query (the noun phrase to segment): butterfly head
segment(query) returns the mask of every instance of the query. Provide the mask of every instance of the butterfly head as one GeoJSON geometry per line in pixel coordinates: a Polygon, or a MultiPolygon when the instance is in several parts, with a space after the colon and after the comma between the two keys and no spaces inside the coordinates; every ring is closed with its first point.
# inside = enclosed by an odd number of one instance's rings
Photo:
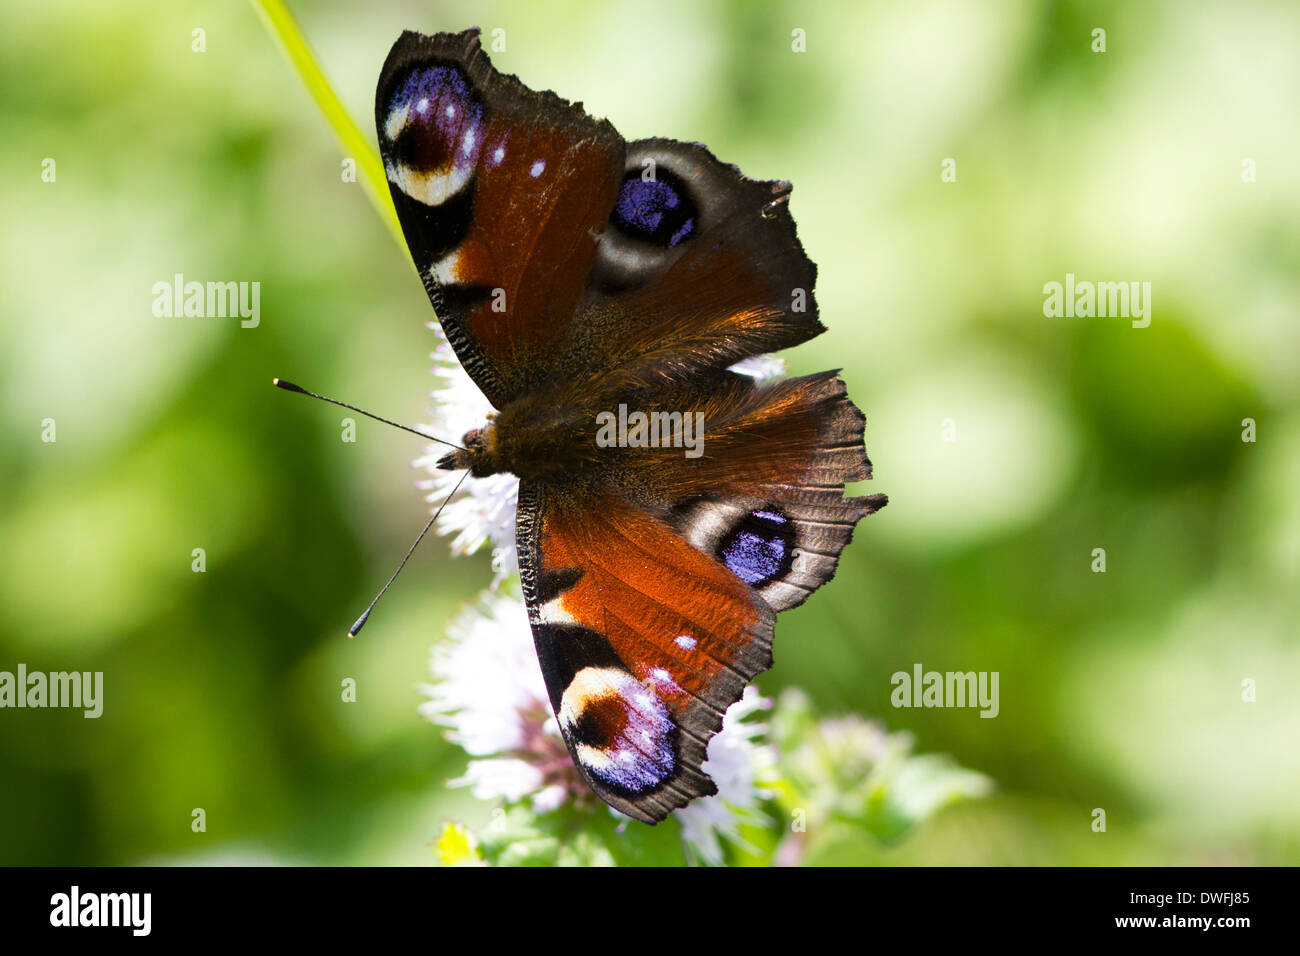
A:
{"type": "Polygon", "coordinates": [[[468,469],[474,477],[486,477],[500,470],[496,466],[488,438],[490,434],[490,427],[471,429],[462,438],[462,447],[446,454],[437,463],[437,468],[444,470],[461,470],[468,469]]]}

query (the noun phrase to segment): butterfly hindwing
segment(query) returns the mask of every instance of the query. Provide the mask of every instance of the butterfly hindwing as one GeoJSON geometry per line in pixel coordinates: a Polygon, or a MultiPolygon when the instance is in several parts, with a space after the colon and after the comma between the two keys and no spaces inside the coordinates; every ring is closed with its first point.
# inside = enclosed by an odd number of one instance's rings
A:
{"type": "Polygon", "coordinates": [[[606,802],[632,817],[654,823],[695,797],[716,792],[716,787],[702,769],[708,740],[720,729],[724,713],[753,676],[770,665],[774,612],[746,585],[715,560],[692,547],[665,519],[652,515],[623,497],[588,489],[524,483],[520,488],[518,532],[521,574],[539,661],[561,730],[580,773],[606,802]]]}
{"type": "Polygon", "coordinates": [[[671,448],[612,448],[605,482],[526,483],[521,486],[517,537],[525,596],[541,666],[562,732],[582,775],[608,803],[636,818],[654,822],[695,796],[713,792],[703,768],[708,740],[719,730],[724,713],[756,675],[770,666],[775,613],[797,605],[830,577],[858,519],[884,505],[884,496],[844,498],[844,482],[869,476],[862,445],[863,419],[835,373],[825,373],[758,388],[741,376],[722,376],[700,393],[690,414],[702,414],[707,438],[702,456],[694,460],[671,448]]]}
{"type": "Polygon", "coordinates": [[[670,456],[656,456],[654,472],[659,493],[677,500],[678,527],[696,548],[711,554],[752,587],[772,609],[779,612],[799,605],[831,577],[858,521],[887,504],[886,495],[844,497],[846,483],[872,477],[863,442],[864,416],[850,401],[838,373],[828,372],[788,380],[742,393],[705,426],[705,452],[699,463],[670,456]]]}

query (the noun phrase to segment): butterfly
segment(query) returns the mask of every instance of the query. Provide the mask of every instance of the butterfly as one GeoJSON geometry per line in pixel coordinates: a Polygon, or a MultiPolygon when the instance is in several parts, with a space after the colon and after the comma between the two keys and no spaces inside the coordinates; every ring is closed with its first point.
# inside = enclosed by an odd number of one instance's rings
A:
{"type": "Polygon", "coordinates": [[[537,92],[493,68],[473,29],[457,34],[404,33],[391,48],[377,85],[375,116],[382,159],[405,241],[445,334],[463,367],[497,411],[437,464],[479,477],[509,471],[520,479],[516,534],[523,596],[551,706],[576,767],[596,795],[626,815],[651,824],[717,787],[703,770],[708,743],[747,684],[771,665],[775,615],[799,604],[830,578],[858,520],[885,505],[886,496],[844,497],[844,483],[871,477],[863,441],[864,420],[835,371],[761,384],[731,368],[742,360],[801,344],[823,331],[813,297],[816,268],[802,250],[788,206],[790,183],[750,181],[700,145],[657,138],[627,143],[611,125],[551,92],[537,92]],[[600,440],[617,413],[618,437],[600,440]]]}

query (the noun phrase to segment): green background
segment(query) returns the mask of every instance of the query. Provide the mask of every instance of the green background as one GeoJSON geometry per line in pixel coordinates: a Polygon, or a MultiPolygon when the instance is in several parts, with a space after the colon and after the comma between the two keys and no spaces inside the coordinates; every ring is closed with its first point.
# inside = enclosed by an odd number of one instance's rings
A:
{"type": "MultiPolygon", "coordinates": [[[[863,523],[833,582],[778,626],[777,665],[759,681],[765,692],[802,686],[823,713],[861,712],[996,780],[995,796],[948,809],[891,849],[849,829],[822,843],[815,862],[1062,864],[1297,863],[1300,859],[1300,655],[1296,646],[1300,563],[1300,239],[1300,9],[1291,3],[735,3],[297,3],[292,6],[338,93],[368,136],[377,69],[401,28],[507,30],[496,65],[610,118],[623,134],[699,140],[755,178],[787,178],[828,333],[785,356],[795,373],[840,366],[868,420],[867,447],[891,506],[863,523]],[[1044,318],[1042,286],[1070,272],[1085,280],[1152,282],[1153,322],[1044,318]],[[890,674],[925,669],[999,671],[1002,712],[892,709],[890,674]],[[1091,52],[1093,27],[1107,29],[1107,53],[1091,52]],[[1091,573],[1092,549],[1106,548],[1107,572],[1091,573]],[[1107,810],[1107,833],[1091,831],[1093,807],[1107,810]],[[944,158],[957,159],[957,182],[940,182],[944,158]],[[1242,443],[1242,419],[1258,422],[1258,442],[1242,443]],[[807,53],[791,52],[792,29],[806,30],[807,53]],[[1241,182],[1246,157],[1257,162],[1258,183],[1241,182]]],[[[5,0],[0,38],[0,392],[0,669],[104,671],[105,712],[0,710],[0,862],[97,864],[166,861],[424,863],[444,818],[482,822],[490,808],[444,786],[466,759],[416,713],[430,645],[491,577],[487,555],[451,560],[442,538],[424,546],[358,641],[343,636],[428,515],[408,462],[422,450],[413,437],[362,420],[355,445],[340,441],[339,411],[270,388],[276,374],[409,422],[427,417],[432,314],[418,280],[358,183],[343,183],[337,141],[248,3],[21,3],[5,0]],[[180,272],[190,280],[260,281],[262,321],[153,317],[151,286],[180,272]],[[357,703],[340,702],[342,678],[357,679],[357,703]],[[206,809],[207,832],[191,832],[192,808],[206,809]],[[57,182],[41,182],[43,158],[56,159],[57,182]],[[43,419],[56,419],[57,443],[41,442],[43,419]],[[194,28],[206,30],[206,53],[191,52],[194,28]],[[206,549],[207,572],[190,571],[197,547],[206,549]]]]}

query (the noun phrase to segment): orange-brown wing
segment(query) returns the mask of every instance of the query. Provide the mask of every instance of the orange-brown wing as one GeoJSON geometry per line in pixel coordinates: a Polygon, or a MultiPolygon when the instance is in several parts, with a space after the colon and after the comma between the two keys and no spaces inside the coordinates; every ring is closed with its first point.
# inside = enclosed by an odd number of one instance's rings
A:
{"type": "Polygon", "coordinates": [[[664,400],[696,417],[697,457],[688,457],[678,443],[659,441],[659,447],[611,448],[613,483],[641,488],[653,503],[671,510],[675,525],[693,546],[717,558],[758,593],[776,612],[795,607],[833,576],[840,555],[859,520],[887,504],[885,495],[845,497],[845,483],[872,478],[864,443],[865,417],[849,399],[837,372],[824,372],[756,388],[745,376],[725,376],[692,398],[680,392],[664,400]]]}
{"type": "Polygon", "coordinates": [[[634,389],[726,369],[741,359],[791,347],[822,333],[813,292],[817,270],[801,247],[787,202],[792,187],[788,182],[751,180],[698,144],[656,138],[629,143],[617,199],[593,260],[591,277],[580,310],[583,319],[569,328],[561,361],[568,377],[586,387],[634,389]]]}
{"type": "Polygon", "coordinates": [[[613,126],[549,92],[539,93],[493,68],[473,29],[460,34],[402,34],[383,67],[376,94],[376,126],[390,189],[408,246],[447,336],[469,374],[497,408],[544,384],[558,381],[626,388],[725,369],[740,359],[793,346],[822,332],[813,296],[816,268],[802,251],[787,204],[790,183],[750,180],[699,145],[655,138],[626,144],[613,126]]]}
{"type": "Polygon", "coordinates": [[[394,45],[382,70],[376,93],[376,126],[390,190],[412,257],[449,340],[466,370],[497,408],[524,392],[549,370],[555,344],[564,337],[585,288],[599,237],[616,197],[623,170],[625,143],[612,126],[553,94],[531,91],[514,77],[496,72],[480,47],[477,29],[430,37],[406,31],[394,45]]]}
{"type": "Polygon", "coordinates": [[[871,476],[863,445],[863,419],[833,372],[756,388],[741,376],[721,375],[692,399],[680,391],[668,399],[687,404],[679,428],[698,420],[702,446],[662,433],[660,447],[606,448],[587,483],[522,483],[517,526],[521,571],[537,652],[556,715],[576,764],[595,791],[616,809],[651,823],[695,797],[715,792],[702,768],[708,742],[748,682],[770,665],[775,612],[795,606],[830,578],[858,520],[886,504],[884,495],[844,498],[844,483],[871,476]]]}
{"type": "Polygon", "coordinates": [[[756,674],[770,666],[774,612],[752,589],[714,558],[692,547],[671,524],[617,495],[524,482],[520,490],[518,529],[521,574],[537,651],[553,708],[576,766],[596,793],[622,813],[652,824],[695,797],[717,792],[702,768],[708,741],[720,728],[724,712],[756,674]]]}

